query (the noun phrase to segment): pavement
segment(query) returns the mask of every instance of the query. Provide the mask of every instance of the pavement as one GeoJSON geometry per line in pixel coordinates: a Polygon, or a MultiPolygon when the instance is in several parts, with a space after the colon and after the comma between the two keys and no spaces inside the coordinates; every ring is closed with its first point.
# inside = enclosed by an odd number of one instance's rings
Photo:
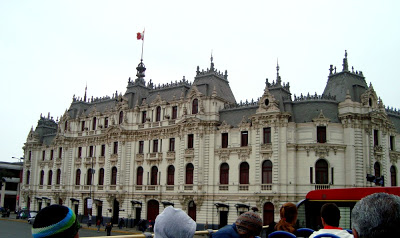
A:
{"type": "MultiPolygon", "coordinates": [[[[136,227],[134,228],[123,227],[122,229],[119,229],[118,226],[114,226],[111,233],[131,234],[129,235],[136,234],[143,234],[142,232],[136,229],[136,227]]],[[[21,222],[26,223],[28,222],[27,219],[16,219],[16,214],[12,213],[11,215],[10,213],[10,217],[1,217],[0,215],[0,220],[11,220],[17,222],[21,222]]],[[[81,229],[87,229],[97,231],[97,227],[92,225],[93,226],[88,227],[87,224],[81,224],[81,229]]],[[[101,225],[100,230],[102,232],[104,232],[105,227],[101,225]]]]}

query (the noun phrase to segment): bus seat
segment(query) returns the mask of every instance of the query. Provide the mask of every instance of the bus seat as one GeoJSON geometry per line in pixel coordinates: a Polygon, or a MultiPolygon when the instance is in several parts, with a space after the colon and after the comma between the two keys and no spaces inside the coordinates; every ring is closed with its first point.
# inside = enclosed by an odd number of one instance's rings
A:
{"type": "Polygon", "coordinates": [[[313,237],[315,238],[340,238],[339,236],[329,233],[323,233],[325,234],[320,234],[313,237]]]}
{"type": "Polygon", "coordinates": [[[351,234],[353,234],[353,231],[350,229],[346,229],[347,232],[351,234]]]}
{"type": "Polygon", "coordinates": [[[298,237],[303,237],[308,238],[314,231],[313,229],[307,228],[299,228],[298,230],[297,228],[296,235],[298,237]]]}
{"type": "Polygon", "coordinates": [[[283,231],[275,231],[271,233],[268,236],[268,238],[295,238],[297,237],[293,234],[289,232],[283,231]]]}

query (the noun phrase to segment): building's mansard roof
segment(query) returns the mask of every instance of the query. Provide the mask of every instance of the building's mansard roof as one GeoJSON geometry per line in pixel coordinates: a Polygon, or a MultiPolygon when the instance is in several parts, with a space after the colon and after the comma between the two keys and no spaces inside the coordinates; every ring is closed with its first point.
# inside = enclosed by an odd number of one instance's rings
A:
{"type": "MultiPolygon", "coordinates": [[[[211,64],[209,69],[200,71],[198,66],[193,84],[185,79],[161,85],[156,85],[150,80],[147,84],[144,78],[146,69],[142,61],[137,68],[137,77],[134,81],[129,78],[127,89],[124,95],[128,100],[128,107],[132,109],[145,103],[149,105],[159,100],[167,103],[173,103],[181,99],[188,99],[191,90],[195,90],[207,99],[213,96],[224,103],[225,107],[219,111],[220,123],[225,123],[235,128],[245,120],[250,120],[251,116],[255,114],[260,103],[260,98],[256,101],[237,102],[229,85],[227,71],[221,73],[214,68],[213,58],[211,56],[211,64]]],[[[302,123],[312,122],[321,112],[331,123],[340,123],[338,112],[339,104],[349,98],[354,102],[365,103],[366,92],[372,89],[376,101],[380,101],[373,90],[372,85],[368,86],[363,75],[362,71],[349,70],[347,52],[343,61],[343,68],[341,72],[331,65],[327,83],[322,95],[312,94],[302,94],[298,96],[291,94],[289,83],[283,83],[279,74],[279,65],[277,65],[277,78],[271,83],[266,79],[265,87],[276,100],[277,106],[281,112],[290,113],[289,122],[302,123]]],[[[84,98],[74,98],[67,113],[72,120],[82,116],[86,117],[95,112],[102,113],[115,110],[122,97],[121,93],[116,92],[111,97],[107,97],[86,99],[86,92],[84,98]]],[[[51,118],[41,117],[35,131],[36,136],[40,137],[40,142],[49,145],[56,135],[57,123],[51,118]]],[[[400,111],[387,108],[386,113],[396,129],[400,134],[400,111]]]]}

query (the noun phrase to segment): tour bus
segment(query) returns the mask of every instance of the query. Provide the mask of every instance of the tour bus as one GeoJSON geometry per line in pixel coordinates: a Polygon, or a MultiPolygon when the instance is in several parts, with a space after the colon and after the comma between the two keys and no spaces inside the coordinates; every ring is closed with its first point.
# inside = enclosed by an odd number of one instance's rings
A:
{"type": "Polygon", "coordinates": [[[400,187],[365,187],[361,188],[354,188],[332,189],[327,189],[310,191],[306,196],[306,198],[297,204],[298,210],[298,227],[306,227],[315,230],[319,230],[322,226],[320,215],[320,208],[326,203],[335,203],[339,207],[341,215],[340,223],[340,227],[344,229],[351,229],[351,212],[357,201],[361,200],[364,197],[374,193],[384,192],[390,194],[394,194],[400,196],[400,187]]]}

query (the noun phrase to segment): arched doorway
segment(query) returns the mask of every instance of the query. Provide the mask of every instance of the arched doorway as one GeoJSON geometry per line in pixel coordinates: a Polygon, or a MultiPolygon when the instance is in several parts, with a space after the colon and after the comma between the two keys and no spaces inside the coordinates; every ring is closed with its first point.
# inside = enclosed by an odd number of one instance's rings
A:
{"type": "Polygon", "coordinates": [[[150,220],[155,221],[156,218],[159,213],[159,202],[155,200],[149,200],[147,204],[147,220],[150,220]]]}
{"type": "Polygon", "coordinates": [[[119,201],[118,203],[117,199],[114,199],[113,208],[113,212],[112,223],[114,224],[118,224],[119,216],[119,201]]]}
{"type": "Polygon", "coordinates": [[[267,225],[271,224],[274,220],[274,207],[272,203],[270,202],[268,202],[264,204],[263,209],[263,225],[267,225]]]}
{"type": "Polygon", "coordinates": [[[194,201],[190,201],[188,205],[188,214],[195,222],[196,220],[196,203],[195,205],[194,201]]]}

